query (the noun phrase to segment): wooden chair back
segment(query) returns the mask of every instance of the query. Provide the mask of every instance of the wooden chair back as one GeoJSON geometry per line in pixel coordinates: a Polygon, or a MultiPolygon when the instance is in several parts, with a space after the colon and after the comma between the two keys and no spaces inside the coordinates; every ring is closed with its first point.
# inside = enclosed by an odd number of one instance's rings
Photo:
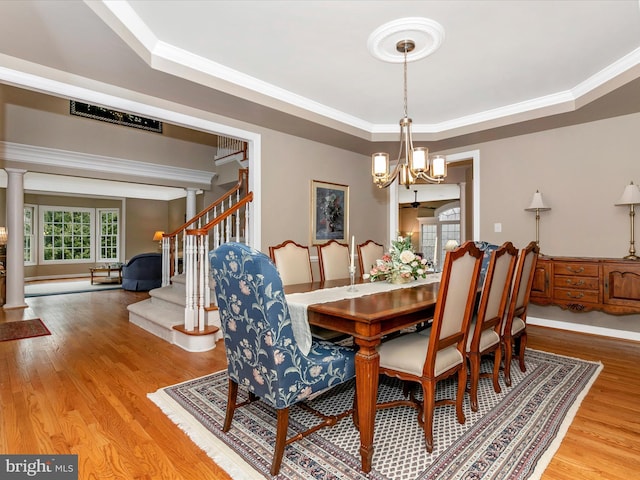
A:
{"type": "Polygon", "coordinates": [[[527,340],[526,318],[528,305],[535,272],[535,267],[539,252],[539,248],[536,243],[532,241],[520,252],[513,283],[508,310],[502,330],[502,342],[504,349],[504,379],[507,386],[511,386],[511,363],[514,345],[517,341],[518,356],[520,369],[523,373],[526,369],[524,358],[527,340]]]}
{"type": "Polygon", "coordinates": [[[446,253],[436,307],[429,337],[429,347],[423,370],[423,375],[429,378],[435,378],[441,375],[448,362],[437,362],[440,352],[454,345],[461,358],[465,359],[466,340],[469,327],[475,307],[478,281],[483,253],[476,247],[472,241],[468,241],[454,250],[446,253]]]}
{"type": "Polygon", "coordinates": [[[269,255],[279,271],[283,286],[288,285],[313,282],[313,277],[311,265],[309,247],[298,244],[290,239],[280,244],[269,247],[269,255]]]}
{"type": "Polygon", "coordinates": [[[509,299],[516,263],[518,256],[518,252],[511,242],[507,242],[492,252],[484,280],[474,328],[469,337],[470,351],[480,351],[480,339],[484,330],[493,329],[499,337],[501,335],[502,321],[505,315],[509,299]]]}
{"type": "Polygon", "coordinates": [[[376,260],[382,258],[384,251],[383,245],[379,244],[372,240],[367,240],[367,241],[357,246],[358,256],[358,262],[360,271],[360,275],[368,274],[373,266],[376,265],[376,260]]]}
{"type": "Polygon", "coordinates": [[[349,266],[350,262],[349,251],[349,246],[335,240],[331,240],[323,244],[317,246],[320,270],[321,281],[325,281],[338,279],[349,278],[349,266]]]}

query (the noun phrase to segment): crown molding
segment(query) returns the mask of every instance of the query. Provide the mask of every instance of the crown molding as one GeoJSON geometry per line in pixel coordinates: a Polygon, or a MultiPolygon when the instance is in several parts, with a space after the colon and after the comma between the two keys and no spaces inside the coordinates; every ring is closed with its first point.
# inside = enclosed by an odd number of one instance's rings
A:
{"type": "Polygon", "coordinates": [[[210,189],[212,180],[217,173],[205,171],[172,166],[155,164],[125,159],[51,148],[0,141],[0,152],[4,161],[18,162],[24,165],[31,165],[52,166],[58,168],[67,168],[112,174],[123,174],[156,181],[162,180],[174,185],[176,181],[187,183],[196,188],[210,189]]]}

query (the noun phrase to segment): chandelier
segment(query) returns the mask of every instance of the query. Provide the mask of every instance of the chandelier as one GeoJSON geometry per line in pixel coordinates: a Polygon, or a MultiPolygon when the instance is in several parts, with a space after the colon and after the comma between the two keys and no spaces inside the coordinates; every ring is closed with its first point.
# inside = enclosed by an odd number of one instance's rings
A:
{"type": "Polygon", "coordinates": [[[432,183],[441,183],[447,175],[447,167],[446,158],[442,155],[436,155],[429,159],[427,147],[414,147],[413,144],[411,127],[412,121],[408,116],[407,89],[407,54],[415,49],[415,42],[411,40],[402,40],[396,43],[396,50],[404,56],[404,116],[400,121],[400,148],[396,165],[392,172],[390,172],[389,153],[380,152],[372,154],[372,171],[373,183],[380,188],[386,188],[398,178],[400,184],[406,186],[407,189],[419,179],[432,183]]]}

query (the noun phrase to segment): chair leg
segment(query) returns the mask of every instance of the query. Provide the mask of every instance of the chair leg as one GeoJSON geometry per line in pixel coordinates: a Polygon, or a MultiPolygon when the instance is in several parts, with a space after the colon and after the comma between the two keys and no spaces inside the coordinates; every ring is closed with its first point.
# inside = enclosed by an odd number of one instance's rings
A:
{"type": "Polygon", "coordinates": [[[480,372],[480,355],[477,353],[469,353],[470,377],[470,402],[472,411],[476,412],[478,409],[478,402],[477,397],[479,376],[480,372]]]}
{"type": "Polygon", "coordinates": [[[501,392],[501,388],[499,384],[499,374],[502,356],[501,349],[500,345],[497,346],[499,347],[494,350],[494,355],[493,380],[493,384],[494,390],[497,394],[501,392]]]}
{"type": "Polygon", "coordinates": [[[285,447],[286,445],[286,439],[288,427],[289,413],[289,407],[277,410],[277,425],[275,449],[270,472],[272,476],[278,475],[281,465],[285,447]]]}
{"type": "Polygon", "coordinates": [[[504,378],[506,386],[511,386],[510,368],[511,364],[512,356],[512,350],[513,346],[511,337],[509,337],[504,339],[504,349],[505,353],[504,358],[504,378]]]}
{"type": "Polygon", "coordinates": [[[527,339],[527,334],[526,329],[519,335],[519,349],[518,347],[519,355],[519,366],[521,371],[524,372],[526,371],[526,368],[524,360],[524,356],[526,347],[527,339]]]}
{"type": "Polygon", "coordinates": [[[427,382],[422,382],[423,394],[423,408],[422,412],[423,416],[423,427],[427,452],[432,453],[433,449],[433,419],[435,404],[435,382],[429,381],[427,382]]]}
{"type": "Polygon", "coordinates": [[[228,383],[228,398],[227,403],[226,414],[224,423],[223,428],[223,432],[228,432],[231,426],[236,406],[238,389],[238,384],[229,378],[228,383]]]}
{"type": "Polygon", "coordinates": [[[457,419],[460,424],[464,424],[466,420],[463,409],[464,395],[466,388],[467,375],[466,366],[463,361],[463,363],[458,371],[458,389],[456,399],[456,407],[457,419]]]}

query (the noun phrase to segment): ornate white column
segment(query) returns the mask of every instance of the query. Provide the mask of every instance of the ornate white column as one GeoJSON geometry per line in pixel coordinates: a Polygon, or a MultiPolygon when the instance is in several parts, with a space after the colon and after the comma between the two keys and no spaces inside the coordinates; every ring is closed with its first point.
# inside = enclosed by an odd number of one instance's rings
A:
{"type": "Polygon", "coordinates": [[[5,168],[8,177],[6,194],[7,210],[7,231],[8,235],[6,267],[6,301],[3,309],[23,308],[27,306],[25,302],[24,293],[24,178],[26,170],[10,168],[5,168]]]}
{"type": "Polygon", "coordinates": [[[193,218],[196,214],[196,195],[197,189],[193,188],[186,188],[187,195],[186,200],[186,219],[189,220],[193,218]]]}

